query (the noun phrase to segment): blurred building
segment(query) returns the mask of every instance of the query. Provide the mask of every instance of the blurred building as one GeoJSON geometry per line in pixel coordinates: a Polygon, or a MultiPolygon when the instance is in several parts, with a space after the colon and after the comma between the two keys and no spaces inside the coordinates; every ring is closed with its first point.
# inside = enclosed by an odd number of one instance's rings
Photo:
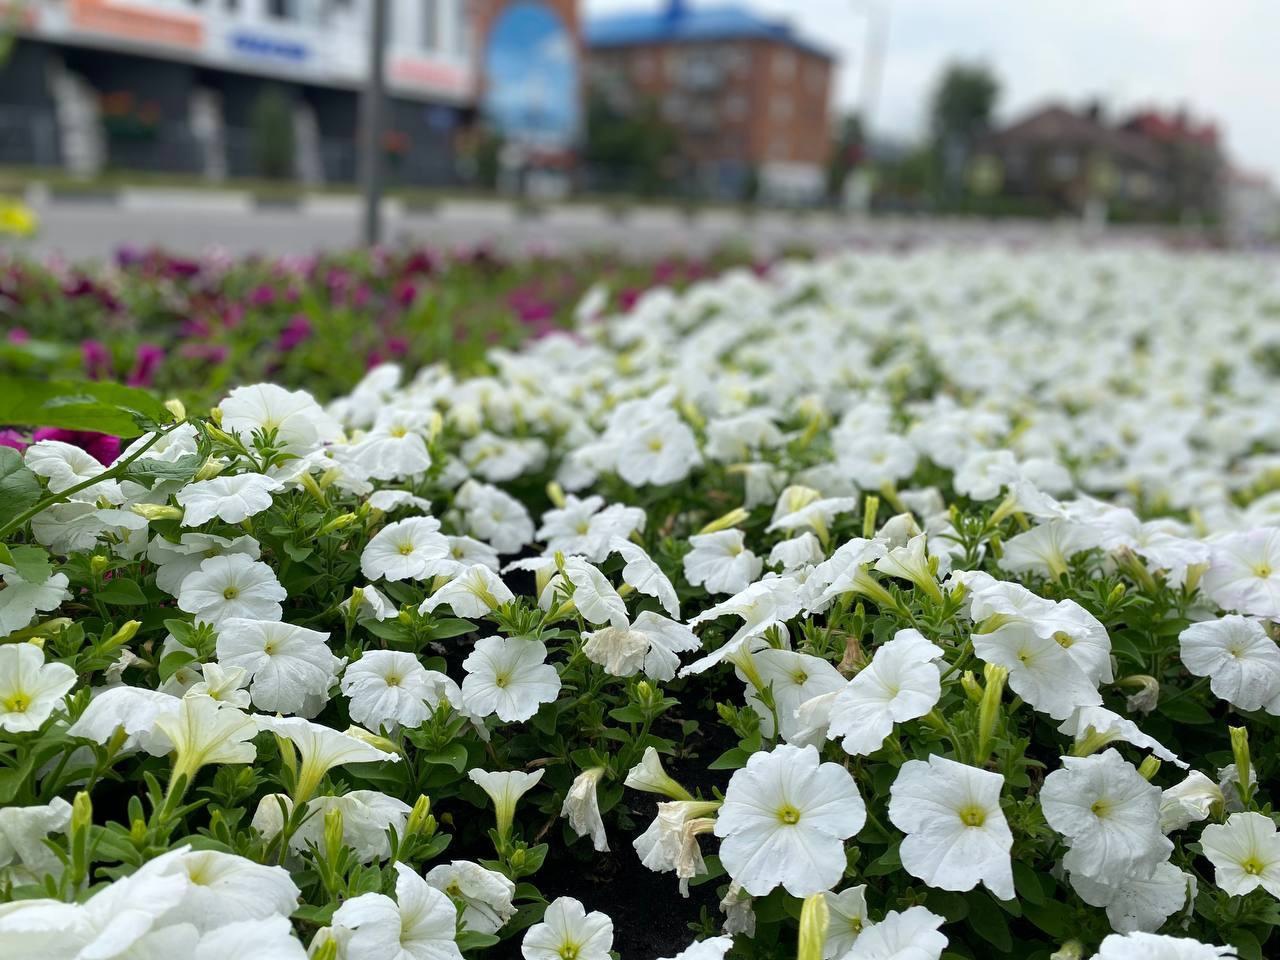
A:
{"type": "Polygon", "coordinates": [[[1280,243],[1280,194],[1266,174],[1236,169],[1232,169],[1227,173],[1224,202],[1224,216],[1228,237],[1234,244],[1251,246],[1280,243]]]}
{"type": "Polygon", "coordinates": [[[680,178],[696,181],[703,192],[722,197],[740,197],[753,190],[770,199],[804,203],[822,196],[830,147],[829,103],[835,62],[831,54],[794,33],[790,26],[736,7],[691,8],[682,0],[670,0],[665,10],[654,13],[627,13],[590,19],[585,28],[588,97],[600,98],[613,111],[626,115],[652,109],[674,133],[680,178]]]}
{"type": "MultiPolygon", "coordinates": [[[[274,175],[314,183],[352,180],[355,176],[359,93],[367,72],[369,0],[43,0],[37,3],[0,0],[0,15],[16,21],[18,41],[0,72],[0,164],[62,167],[86,175],[109,169],[179,172],[210,177],[274,175]]],[[[386,73],[390,96],[384,148],[391,177],[410,183],[448,183],[454,175],[454,135],[476,110],[478,43],[468,0],[392,0],[386,73]]],[[[490,0],[482,12],[490,21],[501,1],[490,0]]]]}
{"type": "Polygon", "coordinates": [[[1078,112],[1061,105],[1046,106],[982,138],[975,152],[975,174],[985,187],[1035,213],[1078,212],[1092,204],[1105,202],[1115,215],[1145,219],[1176,219],[1217,216],[1221,213],[1223,161],[1216,127],[1192,122],[1183,114],[1168,116],[1148,110],[1115,124],[1109,123],[1096,103],[1078,112]]]}

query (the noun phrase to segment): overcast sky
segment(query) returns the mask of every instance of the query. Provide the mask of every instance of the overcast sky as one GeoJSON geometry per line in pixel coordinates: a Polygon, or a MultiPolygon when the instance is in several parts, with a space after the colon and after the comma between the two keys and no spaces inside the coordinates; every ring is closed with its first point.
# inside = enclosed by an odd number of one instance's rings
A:
{"type": "MultiPolygon", "coordinates": [[[[808,37],[837,51],[843,62],[836,95],[841,106],[859,104],[868,9],[888,19],[887,52],[874,126],[880,133],[897,137],[917,136],[923,129],[927,97],[943,65],[953,59],[984,60],[1003,81],[998,112],[1004,119],[1053,98],[1078,103],[1097,97],[1115,109],[1154,105],[1172,110],[1183,104],[1195,115],[1219,121],[1232,161],[1245,168],[1265,172],[1280,186],[1280,0],[737,0],[759,12],[787,16],[808,37]]],[[[666,7],[666,0],[582,0],[588,14],[666,7]]],[[[721,6],[736,0],[689,0],[693,6],[721,6]]]]}

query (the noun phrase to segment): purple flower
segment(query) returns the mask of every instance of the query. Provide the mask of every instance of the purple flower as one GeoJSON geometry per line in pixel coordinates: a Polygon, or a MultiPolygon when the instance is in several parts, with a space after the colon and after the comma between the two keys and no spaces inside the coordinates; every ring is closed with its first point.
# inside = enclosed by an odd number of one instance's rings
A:
{"type": "Polygon", "coordinates": [[[84,450],[105,465],[110,463],[119,455],[121,447],[120,437],[87,431],[75,431],[56,428],[40,428],[33,432],[33,441],[55,440],[71,444],[84,450]]]}
{"type": "Polygon", "coordinates": [[[82,358],[85,370],[90,379],[110,379],[113,375],[113,361],[109,348],[101,341],[90,339],[81,343],[82,358]]]}
{"type": "Polygon", "coordinates": [[[6,338],[9,343],[17,345],[28,342],[31,338],[30,332],[20,327],[16,327],[8,331],[6,338]]]}
{"type": "Polygon", "coordinates": [[[136,350],[134,367],[127,380],[128,385],[142,387],[151,386],[158,368],[165,358],[165,352],[162,347],[152,344],[140,344],[136,350]]]}
{"type": "Polygon", "coordinates": [[[229,354],[229,349],[223,345],[203,343],[190,343],[182,346],[179,351],[180,355],[184,358],[201,361],[212,364],[219,364],[225,361],[229,354]]]}
{"type": "Polygon", "coordinates": [[[276,291],[269,285],[264,284],[258,286],[250,293],[249,302],[251,305],[259,307],[268,306],[274,303],[276,299],[276,291]]]}
{"type": "Polygon", "coordinates": [[[0,446],[9,447],[21,451],[27,447],[28,443],[22,434],[17,431],[10,429],[0,429],[0,446]]]}
{"type": "Polygon", "coordinates": [[[312,324],[304,314],[295,314],[281,331],[276,344],[278,350],[283,353],[289,353],[309,338],[313,332],[312,324]]]}

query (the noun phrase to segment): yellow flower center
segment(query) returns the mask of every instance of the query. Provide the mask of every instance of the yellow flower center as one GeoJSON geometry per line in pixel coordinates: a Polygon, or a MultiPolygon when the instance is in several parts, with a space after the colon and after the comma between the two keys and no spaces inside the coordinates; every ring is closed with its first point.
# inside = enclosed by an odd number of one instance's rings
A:
{"type": "Polygon", "coordinates": [[[401,677],[397,675],[394,674],[386,676],[385,683],[390,687],[398,687],[401,681],[401,677]]]}
{"type": "Polygon", "coordinates": [[[1092,804],[1090,808],[1094,815],[1099,818],[1104,818],[1109,815],[1110,803],[1103,798],[1099,798],[1092,804]]]}
{"type": "Polygon", "coordinates": [[[660,452],[663,448],[664,442],[661,437],[654,437],[649,440],[647,445],[650,450],[654,452],[660,452]]]}
{"type": "Polygon", "coordinates": [[[389,432],[392,437],[401,438],[407,435],[407,429],[402,426],[397,426],[392,428],[389,432]]]}
{"type": "Polygon", "coordinates": [[[576,960],[579,956],[581,945],[571,941],[565,941],[558,949],[558,956],[564,960],[576,960]]]}
{"type": "Polygon", "coordinates": [[[18,691],[1,700],[0,703],[5,708],[5,712],[16,713],[25,713],[31,705],[32,699],[30,695],[22,691],[18,691]]]}
{"type": "Polygon", "coordinates": [[[509,684],[509,676],[504,673],[500,673],[495,675],[494,682],[497,687],[504,688],[509,684]]]}
{"type": "Polygon", "coordinates": [[[792,675],[793,682],[797,685],[803,685],[809,679],[807,674],[802,671],[798,671],[792,675]]]}
{"type": "Polygon", "coordinates": [[[968,827],[979,827],[984,824],[986,817],[985,811],[980,807],[976,805],[970,805],[963,808],[959,811],[959,816],[962,822],[968,827]]]}
{"type": "Polygon", "coordinates": [[[268,655],[273,655],[277,650],[273,641],[269,641],[263,645],[263,652],[268,655]]]}
{"type": "Polygon", "coordinates": [[[1266,563],[1261,563],[1253,568],[1253,571],[1257,577],[1264,579],[1270,578],[1273,571],[1271,566],[1266,563]]]}
{"type": "Polygon", "coordinates": [[[1053,639],[1063,648],[1070,648],[1075,642],[1073,638],[1068,634],[1062,631],[1058,631],[1053,635],[1053,639]]]}
{"type": "Polygon", "coordinates": [[[411,543],[402,543],[398,548],[399,555],[406,556],[413,554],[414,549],[414,545],[411,543]]]}
{"type": "Polygon", "coordinates": [[[229,600],[235,599],[239,594],[238,588],[234,586],[229,586],[224,589],[223,594],[224,599],[229,600]]]}
{"type": "Polygon", "coordinates": [[[1260,875],[1264,872],[1265,866],[1257,857],[1252,856],[1240,863],[1241,869],[1247,874],[1256,876],[1260,875]]]}
{"type": "Polygon", "coordinates": [[[793,825],[799,822],[801,816],[800,811],[788,803],[780,807],[776,813],[780,822],[787,825],[793,825]]]}

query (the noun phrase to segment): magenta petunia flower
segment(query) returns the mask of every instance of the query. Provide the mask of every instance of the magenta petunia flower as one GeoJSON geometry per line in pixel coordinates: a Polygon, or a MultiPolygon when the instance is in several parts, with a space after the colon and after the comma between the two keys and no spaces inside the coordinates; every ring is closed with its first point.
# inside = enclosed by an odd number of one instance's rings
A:
{"type": "Polygon", "coordinates": [[[134,367],[127,380],[128,385],[142,387],[151,386],[158,368],[165,358],[165,352],[162,347],[152,344],[140,344],[136,350],[134,367]]]}
{"type": "Polygon", "coordinates": [[[102,341],[91,339],[82,341],[81,346],[82,359],[86,373],[91,379],[109,379],[113,377],[113,359],[109,349],[102,341]]]}
{"type": "Polygon", "coordinates": [[[33,432],[33,441],[54,440],[80,447],[104,465],[109,464],[119,455],[121,447],[120,437],[95,432],[66,430],[59,428],[40,428],[33,432]]]}

